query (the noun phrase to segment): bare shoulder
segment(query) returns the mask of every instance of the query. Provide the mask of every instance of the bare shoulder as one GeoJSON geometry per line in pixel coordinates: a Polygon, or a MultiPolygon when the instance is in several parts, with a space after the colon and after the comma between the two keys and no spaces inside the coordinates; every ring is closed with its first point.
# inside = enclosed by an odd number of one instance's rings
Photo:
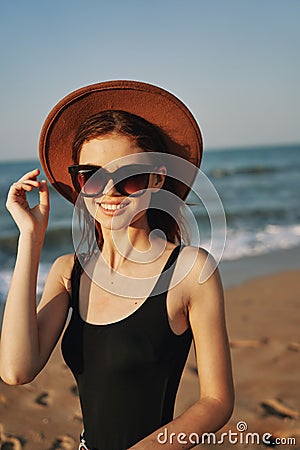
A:
{"type": "Polygon", "coordinates": [[[187,280],[189,282],[198,277],[198,281],[203,282],[210,277],[213,273],[217,266],[216,262],[213,257],[209,252],[202,248],[190,246],[185,246],[182,250],[178,258],[178,271],[181,271],[181,275],[185,275],[183,279],[187,280]]]}
{"type": "Polygon", "coordinates": [[[75,257],[74,253],[68,253],[70,254],[65,254],[58,257],[57,257],[53,263],[52,267],[54,267],[61,270],[66,274],[72,270],[74,262],[74,257],[75,257]]]}
{"type": "Polygon", "coordinates": [[[42,310],[50,301],[52,305],[64,304],[66,309],[69,302],[69,296],[71,293],[71,275],[72,269],[74,262],[74,254],[64,254],[66,255],[59,256],[53,263],[48,273],[45,283],[43,291],[38,307],[38,311],[42,310]],[[57,300],[54,302],[53,300],[57,300]]]}
{"type": "Polygon", "coordinates": [[[207,251],[205,249],[191,246],[185,246],[179,256],[178,263],[176,270],[176,280],[181,283],[185,299],[189,302],[193,299],[198,299],[201,295],[201,298],[210,291],[222,291],[222,285],[216,261],[212,255],[207,251]]]}
{"type": "Polygon", "coordinates": [[[46,289],[50,285],[56,284],[61,286],[61,288],[70,292],[71,288],[71,276],[72,270],[74,263],[74,252],[69,254],[65,254],[60,256],[55,259],[49,271],[46,282],[46,289]]]}

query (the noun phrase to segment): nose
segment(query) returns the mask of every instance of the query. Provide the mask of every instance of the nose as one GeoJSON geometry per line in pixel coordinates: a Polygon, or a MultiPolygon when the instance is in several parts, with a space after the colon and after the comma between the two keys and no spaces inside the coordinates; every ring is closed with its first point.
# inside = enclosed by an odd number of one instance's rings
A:
{"type": "Polygon", "coordinates": [[[103,194],[101,195],[108,195],[112,196],[116,194],[116,192],[119,196],[119,194],[115,187],[114,183],[112,179],[109,179],[103,191],[103,194]]]}

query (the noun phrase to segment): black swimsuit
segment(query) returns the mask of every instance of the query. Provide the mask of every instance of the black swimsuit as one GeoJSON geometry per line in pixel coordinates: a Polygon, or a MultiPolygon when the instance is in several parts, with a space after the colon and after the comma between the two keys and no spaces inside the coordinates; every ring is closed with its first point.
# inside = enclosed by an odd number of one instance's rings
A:
{"type": "Polygon", "coordinates": [[[80,317],[78,298],[80,277],[82,269],[79,263],[74,265],[72,273],[72,315],[62,341],[62,350],[64,358],[77,381],[83,415],[86,446],[94,450],[125,450],[173,419],[174,405],[178,386],[191,344],[192,334],[190,327],[181,335],[177,335],[170,329],[166,305],[167,291],[180,249],[179,245],[172,252],[151,294],[135,312],[119,321],[103,325],[95,325],[87,323],[80,317]],[[162,282],[165,289],[162,293],[162,282]]]}

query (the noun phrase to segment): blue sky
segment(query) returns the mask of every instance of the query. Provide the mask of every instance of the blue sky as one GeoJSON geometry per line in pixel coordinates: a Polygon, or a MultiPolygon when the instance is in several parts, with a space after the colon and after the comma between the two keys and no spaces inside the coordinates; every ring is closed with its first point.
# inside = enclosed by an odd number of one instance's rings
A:
{"type": "Polygon", "coordinates": [[[0,156],[1,160],[36,158],[39,134],[44,120],[53,105],[72,90],[91,83],[112,79],[136,79],[159,85],[174,93],[188,105],[196,117],[202,130],[206,149],[280,143],[300,143],[300,0],[150,0],[120,0],[114,1],[90,0],[14,1],[0,3],[0,53],[1,61],[0,156]]]}

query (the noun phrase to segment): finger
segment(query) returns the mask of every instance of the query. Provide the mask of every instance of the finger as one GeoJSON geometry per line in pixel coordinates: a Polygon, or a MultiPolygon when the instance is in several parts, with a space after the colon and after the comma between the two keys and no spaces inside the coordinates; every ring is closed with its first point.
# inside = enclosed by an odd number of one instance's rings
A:
{"type": "Polygon", "coordinates": [[[29,172],[28,172],[21,177],[18,181],[22,181],[27,180],[32,178],[36,178],[40,173],[40,170],[37,168],[33,170],[29,172]]]}
{"type": "Polygon", "coordinates": [[[24,181],[20,182],[17,182],[12,184],[10,189],[14,192],[14,191],[19,193],[22,191],[31,191],[34,187],[31,183],[24,181]]]}
{"type": "Polygon", "coordinates": [[[34,187],[39,188],[41,183],[40,181],[28,179],[27,180],[19,181],[15,182],[10,186],[18,188],[19,187],[25,186],[25,185],[34,187]]]}
{"type": "Polygon", "coordinates": [[[42,180],[40,184],[39,195],[40,201],[40,205],[47,206],[49,205],[49,192],[46,180],[42,180]]]}
{"type": "Polygon", "coordinates": [[[29,185],[36,188],[39,188],[41,183],[40,181],[28,179],[28,180],[19,181],[13,184],[17,185],[21,184],[22,185],[29,185]]]}

